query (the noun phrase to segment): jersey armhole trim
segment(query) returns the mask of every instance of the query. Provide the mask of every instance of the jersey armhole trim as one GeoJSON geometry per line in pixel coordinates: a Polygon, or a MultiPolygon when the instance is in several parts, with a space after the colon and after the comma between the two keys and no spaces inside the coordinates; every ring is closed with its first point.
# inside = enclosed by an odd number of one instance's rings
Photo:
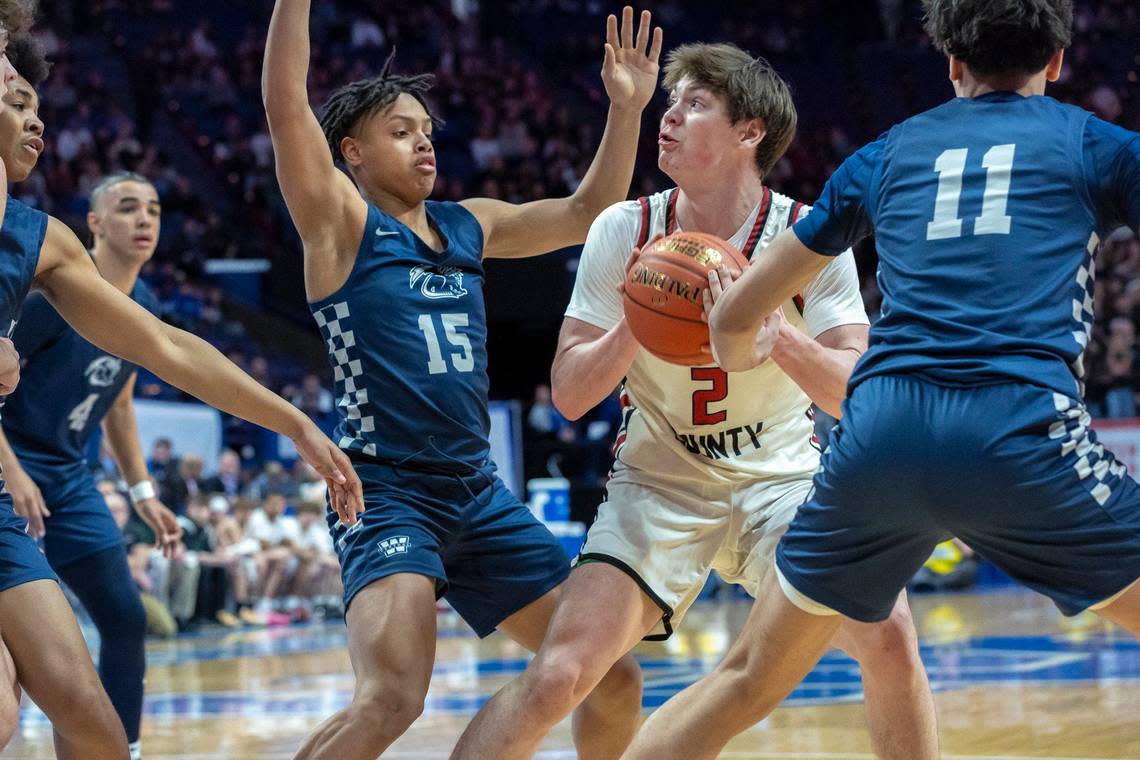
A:
{"type": "Polygon", "coordinates": [[[637,240],[637,248],[642,248],[646,243],[648,239],[650,227],[650,205],[648,197],[642,196],[637,199],[641,209],[641,218],[640,229],[637,240]]]}

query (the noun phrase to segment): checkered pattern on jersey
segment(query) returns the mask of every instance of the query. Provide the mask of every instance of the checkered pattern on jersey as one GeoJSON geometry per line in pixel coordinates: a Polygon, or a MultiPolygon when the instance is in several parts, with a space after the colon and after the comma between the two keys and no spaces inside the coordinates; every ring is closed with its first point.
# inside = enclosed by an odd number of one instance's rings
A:
{"type": "Polygon", "coordinates": [[[1049,428],[1049,438],[1061,441],[1061,453],[1063,457],[1075,452],[1076,458],[1073,467],[1097,503],[1103,506],[1111,496],[1112,490],[1126,475],[1126,467],[1115,460],[1112,454],[1106,451],[1103,445],[1090,438],[1091,417],[1084,405],[1063,394],[1053,393],[1055,407],[1065,418],[1054,422],[1049,428]]]}
{"type": "Polygon", "coordinates": [[[369,401],[369,395],[363,381],[363,367],[357,351],[349,307],[346,302],[337,302],[324,307],[314,312],[315,319],[325,340],[328,353],[334,369],[335,390],[338,400],[338,407],[343,410],[344,434],[337,444],[343,449],[359,451],[372,456],[376,456],[376,445],[366,441],[363,434],[375,432],[375,420],[369,401]]]}
{"type": "Polygon", "coordinates": [[[1075,294],[1072,301],[1072,314],[1075,325],[1072,336],[1082,351],[1072,365],[1072,370],[1080,385],[1080,390],[1083,396],[1085,375],[1084,354],[1088,346],[1094,319],[1094,305],[1093,298],[1095,279],[1095,254],[1100,238],[1093,232],[1087,245],[1085,258],[1077,272],[1075,294]]]}

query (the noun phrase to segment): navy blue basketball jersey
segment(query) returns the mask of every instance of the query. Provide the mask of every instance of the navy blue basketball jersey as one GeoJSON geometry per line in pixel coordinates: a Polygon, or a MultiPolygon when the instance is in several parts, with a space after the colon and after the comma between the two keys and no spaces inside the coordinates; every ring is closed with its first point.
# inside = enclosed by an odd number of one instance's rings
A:
{"type": "MultiPolygon", "coordinates": [[[[135,365],[106,352],[87,341],[65,322],[42,294],[36,293],[27,298],[22,316],[12,336],[23,366],[20,383],[8,399],[3,418],[3,429],[18,458],[51,464],[69,464],[83,461],[85,447],[92,432],[108,411],[135,370],[135,365]]],[[[150,311],[156,311],[157,302],[140,280],[135,285],[130,297],[150,311]]]]}
{"type": "Polygon", "coordinates": [[[1140,226],[1140,136],[1102,121],[1085,111],[1045,97],[999,92],[972,98],[958,98],[901,123],[847,160],[829,181],[813,211],[794,228],[799,239],[812,251],[834,256],[873,231],[879,254],[878,284],[883,294],[882,316],[872,329],[870,347],[853,372],[851,387],[876,374],[914,374],[940,384],[964,385],[1015,381],[1039,385],[1070,396],[1080,394],[1082,359],[1093,321],[1093,257],[1100,239],[1118,225],[1140,226]]]}
{"type": "Polygon", "coordinates": [[[486,320],[483,294],[482,229],[473,215],[457,203],[426,202],[427,214],[446,242],[445,250],[437,254],[404,225],[371,205],[356,262],[346,283],[332,295],[309,305],[325,340],[334,376],[340,422],[335,437],[342,449],[381,459],[454,468],[458,461],[477,468],[489,454],[487,396],[486,320]]]}
{"type": "Polygon", "coordinates": [[[0,335],[10,337],[32,283],[47,229],[48,218],[46,214],[10,197],[8,197],[3,222],[0,228],[0,335]]]}

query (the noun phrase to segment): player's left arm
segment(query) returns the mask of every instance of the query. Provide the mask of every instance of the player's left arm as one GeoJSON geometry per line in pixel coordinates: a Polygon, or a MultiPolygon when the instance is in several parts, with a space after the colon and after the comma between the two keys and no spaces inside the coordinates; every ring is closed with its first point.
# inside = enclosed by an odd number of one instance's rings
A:
{"type": "Polygon", "coordinates": [[[782,320],[778,336],[770,356],[798,386],[822,409],[833,417],[840,418],[842,401],[846,398],[847,383],[857,361],[868,348],[869,323],[863,303],[853,253],[847,251],[831,261],[817,277],[810,282],[803,292],[802,306],[807,332],[803,332],[782,320]]]}
{"type": "Polygon", "coordinates": [[[133,392],[137,375],[133,374],[122,389],[101,423],[106,442],[120,473],[129,485],[132,503],[137,514],[155,532],[157,547],[168,557],[173,557],[180,549],[182,530],[175,515],[157,497],[153,482],[147,469],[145,459],[139,439],[137,422],[133,402],[133,392]]]}
{"type": "Polygon", "coordinates": [[[217,409],[245,419],[292,438],[302,456],[320,472],[331,492],[333,508],[345,523],[355,522],[356,514],[364,509],[361,485],[347,457],[301,412],[247,375],[203,339],[162,322],[101,277],[82,243],[66,225],[51,217],[34,281],[57,311],[85,339],[108,352],[151,370],[158,376],[217,409]]]}
{"type": "Polygon", "coordinates": [[[609,206],[625,199],[631,184],[643,111],[656,88],[662,39],[660,26],[651,32],[651,16],[648,10],[642,13],[635,42],[632,7],[623,9],[620,39],[616,17],[609,15],[602,76],[610,102],[606,127],[597,152],[584,178],[570,197],[517,204],[486,198],[468,199],[461,204],[477,218],[484,232],[484,256],[490,258],[518,258],[538,255],[583,242],[594,219],[609,206]]]}

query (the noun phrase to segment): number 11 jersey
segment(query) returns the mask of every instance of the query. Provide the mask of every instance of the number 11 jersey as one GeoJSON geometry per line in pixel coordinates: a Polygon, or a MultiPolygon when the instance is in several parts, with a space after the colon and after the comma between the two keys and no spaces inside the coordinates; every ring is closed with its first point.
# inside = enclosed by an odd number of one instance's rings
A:
{"type": "Polygon", "coordinates": [[[836,255],[873,230],[880,257],[878,280],[883,295],[882,314],[871,333],[870,347],[855,369],[850,388],[877,374],[910,374],[942,385],[963,386],[1016,382],[1042,386],[1069,397],[1081,395],[1085,353],[1093,320],[1094,256],[1099,241],[1121,224],[1140,225],[1140,135],[1104,122],[1088,112],[1047,97],[995,91],[975,98],[958,98],[901,123],[847,160],[829,181],[813,212],[794,227],[799,240],[816,253],[836,255]]]}

